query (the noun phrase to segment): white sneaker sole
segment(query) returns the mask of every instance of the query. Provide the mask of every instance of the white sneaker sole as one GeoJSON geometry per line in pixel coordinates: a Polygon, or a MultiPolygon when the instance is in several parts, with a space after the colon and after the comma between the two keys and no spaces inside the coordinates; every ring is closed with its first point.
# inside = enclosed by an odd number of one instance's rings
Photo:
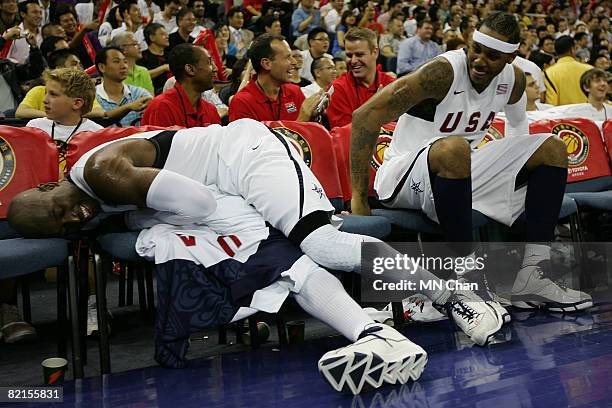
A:
{"type": "Polygon", "coordinates": [[[564,313],[573,312],[584,310],[592,307],[593,303],[592,299],[585,299],[575,303],[567,304],[544,300],[537,300],[533,299],[533,296],[529,296],[530,300],[520,300],[513,296],[512,305],[515,307],[523,309],[537,309],[542,308],[554,312],[560,312],[564,313]]]}
{"type": "Polygon", "coordinates": [[[396,361],[385,361],[377,354],[373,352],[369,353],[349,352],[345,354],[325,355],[319,360],[318,368],[324,379],[337,391],[358,395],[363,389],[378,388],[384,383],[393,384],[406,384],[411,378],[414,382],[420,377],[428,361],[426,352],[419,352],[408,355],[396,361]]]}
{"type": "Polygon", "coordinates": [[[487,301],[487,305],[488,304],[493,307],[498,315],[502,320],[503,324],[507,324],[511,322],[511,316],[509,312],[502,306],[499,304],[500,303],[487,301]]]}

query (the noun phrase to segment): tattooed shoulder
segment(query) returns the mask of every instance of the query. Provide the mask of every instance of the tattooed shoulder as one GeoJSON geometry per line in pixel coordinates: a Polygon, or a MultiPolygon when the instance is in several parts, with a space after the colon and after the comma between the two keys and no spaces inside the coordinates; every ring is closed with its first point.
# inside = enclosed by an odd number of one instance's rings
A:
{"type": "Polygon", "coordinates": [[[423,66],[419,71],[419,75],[420,85],[424,93],[434,98],[443,98],[451,87],[454,75],[452,66],[449,62],[441,58],[437,58],[423,66]]]}

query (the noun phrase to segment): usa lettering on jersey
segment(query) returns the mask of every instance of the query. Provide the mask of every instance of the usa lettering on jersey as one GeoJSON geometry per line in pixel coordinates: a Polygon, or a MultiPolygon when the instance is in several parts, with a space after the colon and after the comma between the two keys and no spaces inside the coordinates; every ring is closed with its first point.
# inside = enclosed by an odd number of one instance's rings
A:
{"type": "MultiPolygon", "coordinates": [[[[495,112],[491,111],[480,126],[480,120],[484,117],[481,112],[475,112],[470,115],[467,125],[462,131],[466,133],[471,133],[477,130],[482,131],[486,131],[491,126],[496,114],[495,112]]],[[[455,132],[461,122],[464,112],[460,111],[458,112],[449,112],[446,116],[442,124],[439,129],[440,132],[447,133],[455,132]]]]}

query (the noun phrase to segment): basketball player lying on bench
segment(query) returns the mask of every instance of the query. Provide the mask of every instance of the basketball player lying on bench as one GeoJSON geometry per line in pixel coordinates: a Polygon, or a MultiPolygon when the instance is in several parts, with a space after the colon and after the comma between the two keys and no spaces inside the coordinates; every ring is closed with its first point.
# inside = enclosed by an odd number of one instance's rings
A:
{"type": "MultiPolygon", "coordinates": [[[[223,127],[217,125],[173,131],[156,131],[142,133],[101,145],[84,154],[72,168],[68,179],[42,189],[36,188],[21,193],[10,203],[8,220],[13,227],[24,234],[32,236],[64,235],[78,231],[98,215],[147,208],[175,215],[168,222],[177,225],[192,224],[214,212],[217,204],[207,185],[215,185],[221,193],[241,197],[269,223],[295,244],[317,264],[325,268],[344,271],[360,271],[361,242],[376,242],[393,257],[397,253],[376,238],[339,231],[329,223],[333,207],[324,195],[318,181],[296,152],[283,137],[260,123],[249,119],[241,119],[223,127]]],[[[440,282],[430,286],[435,289],[422,291],[437,305],[447,306],[450,318],[477,344],[484,345],[502,327],[503,318],[490,301],[486,302],[471,291],[451,291],[436,276],[416,266],[409,279],[440,282]]],[[[398,276],[388,275],[389,279],[398,281],[409,277],[395,271],[398,276]]]]}

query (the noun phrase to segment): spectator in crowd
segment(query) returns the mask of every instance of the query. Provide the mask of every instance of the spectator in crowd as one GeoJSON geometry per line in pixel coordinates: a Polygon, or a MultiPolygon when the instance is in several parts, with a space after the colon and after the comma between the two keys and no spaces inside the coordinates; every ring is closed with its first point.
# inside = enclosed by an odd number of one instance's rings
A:
{"type": "Polygon", "coordinates": [[[93,65],[95,57],[94,53],[102,47],[97,38],[97,33],[99,26],[98,21],[93,21],[84,25],[81,30],[77,30],[79,24],[77,15],[71,4],[63,3],[58,5],[55,11],[55,19],[62,27],[66,33],[70,48],[75,50],[84,67],[89,67],[93,65]],[[88,41],[92,45],[93,50],[84,45],[84,41],[88,41]]]}
{"type": "Polygon", "coordinates": [[[110,45],[111,37],[112,31],[122,26],[123,21],[119,10],[119,6],[115,6],[109,10],[106,19],[100,26],[98,30],[98,39],[101,45],[104,46],[110,45]]]}
{"type": "MultiPolygon", "coordinates": [[[[23,97],[23,91],[21,84],[27,81],[38,78],[41,74],[44,68],[44,60],[36,42],[36,38],[32,33],[25,38],[30,46],[28,59],[28,63],[24,64],[17,64],[6,58],[0,60],[0,95],[4,96],[0,100],[0,111],[2,112],[16,108],[19,102],[23,97]]],[[[19,36],[20,31],[18,27],[12,27],[3,33],[0,42],[0,50],[4,45],[5,41],[14,40],[19,36]]]]}
{"type": "Polygon", "coordinates": [[[417,22],[417,31],[416,35],[407,39],[400,44],[398,55],[397,72],[399,76],[413,71],[422,64],[435,57],[441,53],[439,46],[431,40],[433,29],[432,21],[427,20],[422,20],[417,22]]]}
{"type": "Polygon", "coordinates": [[[17,26],[19,22],[18,5],[16,0],[0,0],[0,33],[4,33],[10,28],[17,26]]]}
{"type": "Polygon", "coordinates": [[[470,19],[463,19],[460,26],[460,31],[462,39],[466,42],[466,44],[470,42],[472,39],[473,34],[476,28],[476,23],[474,22],[470,19]]]}
{"type": "Polygon", "coordinates": [[[307,98],[321,91],[326,91],[331,83],[337,76],[336,68],[332,59],[324,56],[315,59],[311,65],[311,71],[314,81],[309,85],[301,88],[304,95],[307,98]]]}
{"type": "Polygon", "coordinates": [[[299,7],[294,10],[291,21],[291,27],[293,31],[293,36],[297,38],[308,33],[315,28],[320,27],[321,23],[321,18],[320,11],[314,7],[314,0],[302,0],[299,7]]]}
{"type": "Polygon", "coordinates": [[[609,104],[608,96],[609,88],[609,81],[612,80],[612,74],[597,68],[593,68],[583,73],[580,79],[580,86],[587,99],[586,103],[566,105],[556,109],[565,117],[577,117],[590,119],[596,121],[604,121],[612,119],[612,105],[609,104]]]}
{"type": "Polygon", "coordinates": [[[102,129],[103,127],[84,117],[91,111],[96,92],[93,80],[82,70],[71,68],[59,68],[44,72],[43,77],[45,84],[45,95],[44,100],[45,116],[28,121],[27,126],[41,129],[50,135],[51,139],[66,143],[76,133],[82,131],[94,131],[102,129]]]}
{"type": "Polygon", "coordinates": [[[546,110],[552,107],[552,105],[545,104],[541,102],[541,91],[538,83],[535,77],[529,72],[525,72],[526,84],[525,93],[527,100],[527,111],[539,111],[546,110]]]}
{"type": "Polygon", "coordinates": [[[573,38],[569,36],[561,36],[555,42],[555,51],[558,57],[557,63],[545,70],[546,98],[546,103],[554,105],[563,105],[577,103],[585,103],[587,99],[580,86],[580,77],[593,66],[576,61],[575,56],[576,49],[573,38]]]}
{"type": "Polygon", "coordinates": [[[211,19],[206,16],[206,2],[203,0],[191,0],[189,4],[189,8],[193,11],[196,21],[194,29],[191,34],[192,37],[196,38],[201,30],[208,29],[213,29],[215,26],[215,22],[211,19]]]}
{"type": "Polygon", "coordinates": [[[236,57],[241,58],[245,55],[254,37],[253,31],[243,28],[244,22],[244,17],[241,9],[237,7],[233,7],[228,11],[227,16],[230,32],[230,44],[233,44],[236,48],[236,57]]]}
{"type": "Polygon", "coordinates": [[[333,59],[332,55],[327,53],[330,44],[329,37],[325,29],[318,27],[310,31],[307,37],[308,45],[308,49],[301,52],[303,59],[303,63],[300,74],[301,77],[306,79],[311,82],[315,81],[311,72],[311,65],[314,59],[319,58],[324,56],[333,59]]]}
{"type": "Polygon", "coordinates": [[[376,11],[374,3],[370,0],[366,5],[364,10],[361,15],[361,18],[358,24],[358,27],[367,28],[377,33],[377,35],[382,35],[385,30],[382,25],[375,21],[376,11]]]}
{"type": "Polygon", "coordinates": [[[236,49],[235,45],[229,43],[230,35],[229,27],[225,24],[220,24],[214,29],[215,42],[223,67],[226,78],[228,78],[237,59],[236,56],[236,49]]]}
{"type": "Polygon", "coordinates": [[[178,29],[173,33],[169,34],[169,49],[172,50],[176,46],[180,44],[189,43],[191,44],[196,39],[190,35],[194,29],[196,24],[196,20],[193,11],[187,8],[183,8],[177,13],[176,17],[177,25],[178,29]]]}
{"type": "Polygon", "coordinates": [[[544,101],[545,97],[546,87],[542,70],[535,63],[517,55],[511,64],[520,68],[523,72],[528,73],[533,77],[539,89],[540,96],[540,100],[544,101]]]}
{"type": "Polygon", "coordinates": [[[282,30],[281,36],[282,35],[288,38],[292,37],[292,33],[291,22],[293,11],[293,2],[289,2],[282,0],[269,0],[264,3],[261,10],[263,16],[275,16],[279,18],[281,24],[282,30]]]}
{"type": "Polygon", "coordinates": [[[275,36],[268,34],[263,34],[254,40],[249,50],[249,58],[256,74],[231,100],[229,108],[229,116],[230,122],[241,118],[251,118],[259,121],[274,120],[288,120],[309,121],[313,118],[313,114],[320,95],[316,94],[306,99],[298,86],[291,83],[291,74],[296,68],[289,45],[282,36],[275,36]]]}
{"type": "Polygon", "coordinates": [[[290,76],[290,81],[300,87],[308,86],[312,82],[301,76],[302,70],[304,63],[304,57],[302,52],[303,51],[293,45],[292,48],[291,55],[295,61],[295,69],[292,70],[290,76]]]}
{"type": "Polygon", "coordinates": [[[96,59],[96,67],[101,74],[103,79],[102,83],[96,86],[96,98],[99,103],[105,112],[104,119],[111,119],[115,125],[124,126],[134,126],[139,125],[141,117],[141,113],[148,105],[152,98],[151,94],[145,89],[122,83],[128,77],[128,62],[121,50],[115,47],[107,47],[98,52],[96,59]]]}
{"type": "Polygon", "coordinates": [[[65,39],[61,37],[51,36],[52,37],[45,38],[41,44],[40,49],[43,56],[48,63],[48,58],[51,53],[58,50],[62,49],[66,49],[70,48],[68,43],[65,39]]]}
{"type": "Polygon", "coordinates": [[[611,62],[609,57],[604,55],[598,55],[593,62],[593,67],[598,68],[609,72],[611,67],[611,62]]]}
{"type": "Polygon", "coordinates": [[[548,54],[539,52],[533,53],[530,60],[533,62],[543,71],[549,67],[555,64],[555,62],[556,62],[554,57],[548,54]]]}
{"type": "Polygon", "coordinates": [[[251,69],[251,65],[248,57],[244,57],[237,60],[232,70],[232,73],[229,78],[230,84],[219,90],[219,97],[222,103],[229,106],[231,98],[242,88],[241,85],[246,85],[250,79],[251,69]],[[246,78],[243,82],[243,77],[246,78]]]}
{"type": "Polygon", "coordinates": [[[348,30],[353,27],[357,27],[357,19],[351,10],[346,10],[348,11],[343,12],[341,20],[336,29],[334,40],[331,53],[336,56],[344,55],[344,38],[348,30]]]}
{"type": "Polygon", "coordinates": [[[398,55],[400,43],[405,39],[403,23],[401,19],[397,17],[393,17],[388,23],[388,33],[384,34],[380,37],[379,46],[380,52],[384,57],[389,58],[397,57],[398,55]]]}
{"type": "Polygon", "coordinates": [[[261,10],[266,0],[243,0],[244,17],[246,25],[253,25],[262,15],[261,10]]]}
{"type": "Polygon", "coordinates": [[[453,13],[448,21],[445,25],[444,30],[444,32],[451,30],[455,32],[459,35],[461,35],[460,27],[462,19],[462,17],[460,13],[453,13]]]}
{"type": "Polygon", "coordinates": [[[330,9],[324,17],[325,28],[330,36],[330,39],[334,37],[338,25],[340,24],[345,6],[344,0],[333,0],[328,4],[332,5],[330,9]]]}
{"type": "MultiPolygon", "coordinates": [[[[389,27],[389,23],[393,17],[398,15],[401,11],[404,3],[400,0],[390,0],[388,4],[388,10],[385,12],[379,15],[376,21],[384,27],[385,31],[390,31],[389,27]]],[[[403,20],[404,19],[400,18],[400,22],[402,23],[402,32],[403,30],[403,20]]]]}
{"type": "Polygon", "coordinates": [[[110,36],[111,40],[121,33],[128,32],[133,33],[139,45],[140,50],[144,50],[148,47],[144,37],[143,18],[140,12],[140,8],[135,0],[124,0],[119,7],[119,11],[123,23],[117,28],[112,31],[110,36]]]}
{"type": "Polygon", "coordinates": [[[154,98],[144,112],[142,125],[171,126],[175,125],[187,127],[202,127],[214,124],[221,124],[221,119],[214,105],[207,102],[202,98],[202,93],[213,88],[213,77],[217,70],[216,66],[212,61],[206,49],[190,44],[179,44],[169,52],[169,67],[176,79],[174,87],[154,98]]]}
{"type": "MultiPolygon", "coordinates": [[[[18,118],[30,119],[35,118],[41,118],[46,116],[44,102],[46,94],[46,88],[42,85],[31,87],[17,108],[15,115],[18,118]]],[[[52,69],[61,68],[68,68],[78,70],[82,70],[82,66],[78,57],[74,51],[67,48],[57,50],[51,53],[48,58],[49,67],[52,69]]],[[[104,116],[104,111],[94,97],[93,106],[87,113],[87,117],[92,118],[100,118],[104,116]]]]}
{"type": "Polygon", "coordinates": [[[157,13],[154,17],[153,22],[158,23],[163,25],[168,33],[172,33],[177,27],[175,16],[178,12],[181,6],[180,1],[178,0],[164,0],[164,7],[162,11],[157,13]]]}
{"type": "Polygon", "coordinates": [[[140,14],[144,17],[146,17],[147,22],[150,23],[153,21],[155,14],[161,11],[160,7],[152,0],[138,0],[138,5],[140,9],[140,14]]]}
{"type": "Polygon", "coordinates": [[[539,45],[539,52],[555,57],[555,40],[549,35],[545,35],[544,37],[540,38],[539,45]]]}
{"type": "Polygon", "coordinates": [[[466,43],[463,39],[458,37],[448,41],[446,44],[446,51],[448,51],[467,48],[467,44],[466,43]]]}
{"type": "Polygon", "coordinates": [[[51,22],[42,26],[41,32],[42,34],[43,40],[49,37],[54,36],[59,37],[65,39],[67,38],[66,33],[62,26],[56,22],[51,22]]]}
{"type": "Polygon", "coordinates": [[[333,60],[337,73],[337,77],[339,77],[348,71],[346,59],[335,57],[333,60]]]}
{"type": "Polygon", "coordinates": [[[588,44],[589,40],[587,32],[579,32],[574,35],[574,40],[576,44],[576,56],[580,62],[585,62],[589,61],[590,57],[590,52],[588,48],[588,44]]]}
{"type": "Polygon", "coordinates": [[[136,63],[148,69],[149,74],[152,80],[155,95],[162,93],[162,89],[167,78],[169,67],[167,57],[167,51],[169,44],[169,36],[164,26],[158,23],[150,23],[145,27],[144,34],[148,47],[142,54],[142,58],[136,63]]]}
{"type": "Polygon", "coordinates": [[[347,63],[350,68],[349,72],[333,81],[334,92],[331,96],[327,114],[331,128],[350,124],[352,119],[352,113],[375,94],[381,88],[392,82],[394,78],[388,74],[378,71],[376,62],[379,52],[377,45],[376,35],[372,30],[361,28],[352,28],[347,34],[345,40],[347,63]]]}
{"type": "MultiPolygon", "coordinates": [[[[22,33],[30,33],[35,35],[37,45],[39,48],[43,40],[41,31],[42,13],[41,8],[37,1],[38,0],[29,0],[19,3],[19,14],[22,21],[18,26],[22,33]]],[[[14,40],[7,56],[7,57],[20,64],[26,63],[29,53],[29,44],[25,38],[20,38],[15,40],[14,40]]]]}
{"type": "Polygon", "coordinates": [[[146,89],[150,94],[154,94],[154,88],[151,77],[147,68],[139,65],[135,62],[142,58],[142,53],[138,42],[134,34],[129,31],[124,31],[113,38],[111,45],[120,49],[127,60],[128,66],[128,75],[124,82],[126,84],[146,89]]]}
{"type": "Polygon", "coordinates": [[[262,18],[262,25],[263,23],[265,33],[276,35],[282,35],[282,28],[280,20],[277,16],[273,15],[267,15],[262,18]]]}

